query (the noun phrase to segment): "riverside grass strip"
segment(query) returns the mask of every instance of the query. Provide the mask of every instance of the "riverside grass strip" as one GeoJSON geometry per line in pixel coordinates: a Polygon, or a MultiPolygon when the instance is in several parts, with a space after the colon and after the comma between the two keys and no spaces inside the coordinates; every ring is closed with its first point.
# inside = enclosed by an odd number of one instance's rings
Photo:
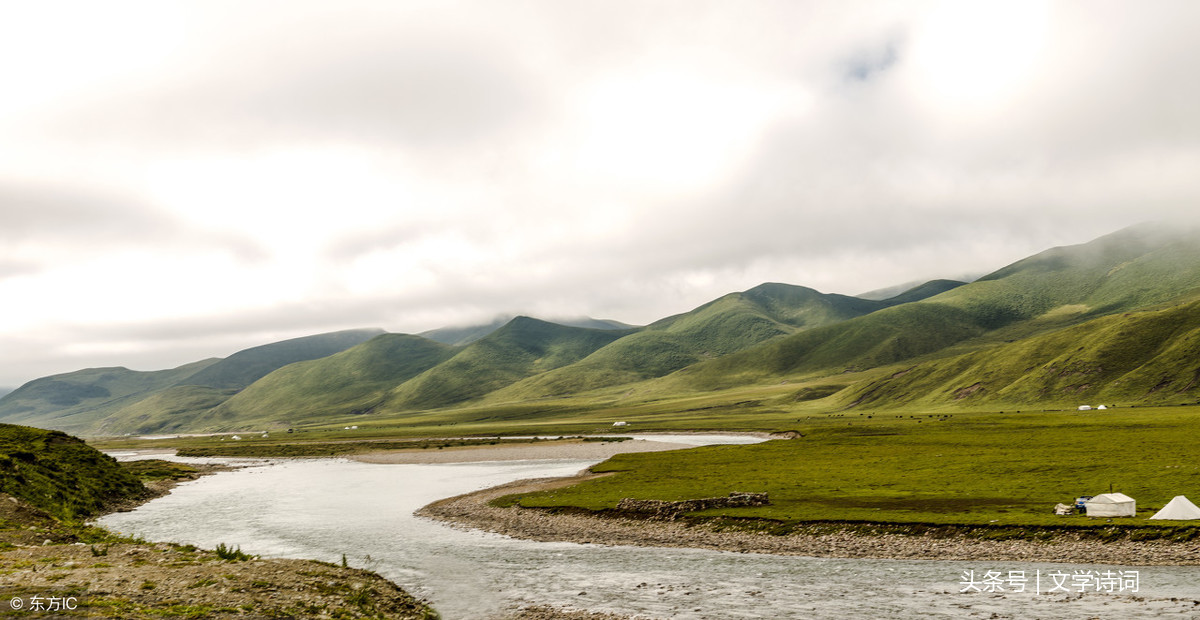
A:
{"type": "Polygon", "coordinates": [[[1200,496],[1200,443],[1194,439],[1200,416],[1198,407],[1161,407],[1086,412],[845,414],[814,416],[796,422],[796,438],[746,446],[714,446],[671,452],[618,455],[590,469],[611,474],[568,487],[503,499],[498,504],[551,509],[613,510],[623,497],[672,501],[725,495],[733,491],[770,493],[771,505],[701,511],[695,516],[792,522],[840,522],[948,525],[1126,527],[1167,529],[1186,524],[1145,520],[1177,494],[1200,496]],[[1109,486],[1138,500],[1137,517],[1111,520],[1051,514],[1054,504],[1109,491],[1109,486]]]}
{"type": "Polygon", "coordinates": [[[281,443],[239,443],[228,441],[219,446],[191,447],[178,448],[178,456],[195,457],[318,457],[341,456],[389,450],[420,450],[522,444],[542,444],[554,441],[625,441],[629,437],[598,437],[521,438],[437,439],[386,441],[360,441],[281,443]]]}

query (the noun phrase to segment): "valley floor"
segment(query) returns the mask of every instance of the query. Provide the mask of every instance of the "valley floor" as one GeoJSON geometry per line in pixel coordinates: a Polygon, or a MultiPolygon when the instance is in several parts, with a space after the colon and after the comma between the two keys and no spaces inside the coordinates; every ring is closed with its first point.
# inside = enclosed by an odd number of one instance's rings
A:
{"type": "Polygon", "coordinates": [[[1101,542],[1097,540],[1084,540],[1065,534],[1044,541],[1022,540],[982,540],[970,538],[891,534],[872,535],[848,530],[829,533],[792,533],[788,535],[722,530],[715,521],[653,520],[588,513],[584,511],[557,512],[513,506],[503,508],[490,505],[490,501],[508,495],[529,493],[559,488],[593,478],[598,474],[582,474],[575,477],[521,481],[435,502],[421,509],[417,514],[446,522],[530,540],[620,545],[703,548],[739,552],[847,558],[1061,562],[1134,566],[1157,565],[1200,565],[1200,541],[1174,542],[1163,540],[1101,542]]]}

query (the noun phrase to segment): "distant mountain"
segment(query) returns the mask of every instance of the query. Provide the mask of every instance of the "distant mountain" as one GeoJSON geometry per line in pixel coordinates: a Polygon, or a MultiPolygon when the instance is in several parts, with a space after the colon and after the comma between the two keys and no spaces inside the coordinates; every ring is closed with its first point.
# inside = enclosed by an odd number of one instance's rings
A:
{"type": "Polygon", "coordinates": [[[188,379],[188,385],[204,386],[220,389],[242,389],[269,373],[288,364],[325,357],[345,350],[386,332],[381,329],[357,329],[296,338],[243,350],[204,368],[188,379]]]}
{"type": "Polygon", "coordinates": [[[131,420],[178,416],[213,407],[271,371],[291,363],[332,354],[360,343],[383,331],[379,330],[351,330],[294,339],[244,350],[224,359],[210,359],[169,370],[147,372],[130,370],[122,367],[89,369],[34,380],[0,399],[0,421],[87,434],[140,431],[127,429],[144,427],[146,431],[159,430],[158,424],[134,424],[131,420]]]}
{"type": "Polygon", "coordinates": [[[537,398],[571,393],[639,381],[663,376],[700,361],[726,355],[784,335],[866,314],[887,307],[887,303],[819,292],[805,287],[774,283],[767,283],[743,292],[729,294],[686,313],[662,319],[630,335],[615,341],[574,364],[532,377],[497,394],[500,399],[537,398]]]}
{"type": "Polygon", "coordinates": [[[231,424],[247,420],[261,420],[267,423],[291,425],[299,421],[318,419],[324,416],[368,412],[378,406],[396,386],[451,358],[460,349],[416,336],[400,334],[383,334],[352,348],[329,357],[285,366],[268,375],[197,420],[201,424],[231,424]]]}
{"type": "MultiPolygon", "coordinates": [[[[449,345],[466,345],[481,339],[511,322],[518,315],[499,315],[487,324],[445,327],[418,333],[417,335],[424,338],[449,345]]],[[[560,325],[592,329],[615,330],[626,330],[635,327],[617,321],[578,317],[579,318],[554,319],[549,321],[560,325]]]]}
{"type": "Polygon", "coordinates": [[[850,406],[886,408],[898,403],[918,403],[934,407],[956,406],[961,407],[993,403],[1018,406],[1045,407],[1112,403],[1167,404],[1195,403],[1200,395],[1200,300],[1169,307],[1100,317],[1076,326],[961,355],[920,363],[895,374],[855,386],[839,396],[850,406]]]}
{"type": "Polygon", "coordinates": [[[977,278],[973,277],[966,281],[943,279],[934,280],[926,282],[919,281],[915,281],[903,284],[870,291],[855,295],[857,297],[864,299],[881,301],[895,298],[905,293],[919,289],[926,286],[955,288],[964,284],[968,281],[972,281],[977,278]]]}
{"type": "Polygon", "coordinates": [[[697,364],[680,375],[680,385],[712,389],[801,373],[827,374],[878,367],[929,355],[947,353],[953,347],[979,348],[1041,334],[1103,316],[1178,299],[1200,289],[1200,234],[1193,230],[1171,230],[1155,226],[1140,226],[1115,233],[1085,244],[1051,249],[1013,264],[966,285],[915,302],[903,304],[840,323],[773,340],[755,348],[697,364]]]}
{"type": "Polygon", "coordinates": [[[0,420],[10,423],[75,432],[89,432],[113,413],[157,391],[167,389],[219,360],[212,359],[185,365],[174,369],[148,372],[134,371],[121,367],[87,369],[33,380],[0,399],[0,420]]]}
{"type": "Polygon", "coordinates": [[[9,393],[13,391],[13,388],[0,388],[0,398],[2,398],[9,393]]]}
{"type": "Polygon", "coordinates": [[[889,305],[897,305],[920,301],[959,287],[967,283],[959,281],[939,279],[930,281],[902,291],[894,295],[884,298],[885,302],[889,305]]]}
{"type": "Polygon", "coordinates": [[[443,406],[472,399],[525,378],[577,362],[602,347],[627,335],[629,332],[610,329],[590,329],[566,326],[525,317],[517,317],[498,330],[470,344],[453,357],[396,388],[381,406],[390,410],[418,409],[443,406]]]}

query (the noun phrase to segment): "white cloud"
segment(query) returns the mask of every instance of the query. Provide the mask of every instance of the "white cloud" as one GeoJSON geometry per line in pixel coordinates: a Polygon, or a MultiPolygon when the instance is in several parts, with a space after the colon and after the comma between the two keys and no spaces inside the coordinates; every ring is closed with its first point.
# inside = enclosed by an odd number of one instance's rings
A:
{"type": "Polygon", "coordinates": [[[1200,52],[1191,31],[1200,14],[1196,3],[1044,2],[797,3],[593,2],[361,2],[346,2],[6,3],[0,26],[0,231],[0,300],[21,300],[0,310],[0,385],[88,365],[170,366],[274,339],[363,325],[414,332],[509,311],[555,316],[590,314],[642,324],[770,279],[848,294],[912,280],[985,272],[1051,245],[1080,242],[1139,221],[1193,211],[1200,192],[1193,175],[1200,160],[1200,83],[1190,79],[1200,52]]]}

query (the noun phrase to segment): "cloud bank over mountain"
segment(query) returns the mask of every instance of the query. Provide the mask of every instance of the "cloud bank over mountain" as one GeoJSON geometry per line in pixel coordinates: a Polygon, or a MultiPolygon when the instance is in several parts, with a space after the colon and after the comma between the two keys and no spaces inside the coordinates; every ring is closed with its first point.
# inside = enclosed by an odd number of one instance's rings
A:
{"type": "Polygon", "coordinates": [[[909,281],[982,273],[1051,245],[1077,243],[1140,221],[1190,216],[1200,193],[1194,172],[1200,162],[1200,82],[1189,79],[1200,53],[1191,31],[1200,16],[1196,3],[1022,2],[697,4],[693,2],[326,2],[38,3],[12,7],[0,27],[0,73],[7,83],[0,118],[0,386],[74,368],[131,362],[158,369],[272,340],[358,326],[413,332],[514,312],[548,316],[588,315],[640,324],[765,281],[784,281],[848,295],[909,281]]]}

